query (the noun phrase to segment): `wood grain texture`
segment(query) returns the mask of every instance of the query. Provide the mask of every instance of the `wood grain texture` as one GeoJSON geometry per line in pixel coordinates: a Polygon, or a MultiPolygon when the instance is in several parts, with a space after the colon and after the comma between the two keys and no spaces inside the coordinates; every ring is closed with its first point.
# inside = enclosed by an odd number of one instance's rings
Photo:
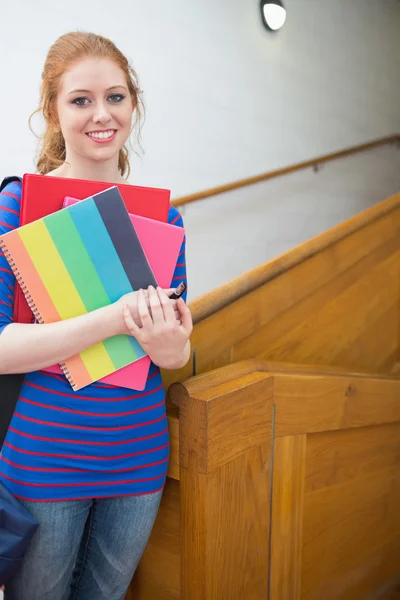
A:
{"type": "MultiPolygon", "coordinates": [[[[270,358],[272,354],[277,360],[283,360],[285,356],[289,355],[295,363],[303,361],[309,362],[314,361],[321,364],[337,364],[337,355],[350,345],[367,331],[372,329],[374,323],[384,313],[393,308],[397,308],[396,303],[399,278],[394,276],[400,262],[400,252],[396,252],[364,275],[359,277],[358,281],[329,301],[321,308],[317,309],[302,321],[300,325],[289,332],[283,338],[270,343],[267,351],[260,354],[260,358],[270,358]]],[[[374,367],[377,371],[381,362],[381,356],[375,356],[374,365],[359,364],[360,358],[353,357],[348,353],[349,358],[363,368],[374,367]]],[[[388,343],[392,347],[398,343],[396,328],[392,328],[389,339],[384,340],[382,347],[386,351],[388,343]]],[[[380,350],[375,337],[374,344],[375,352],[380,354],[380,350]]]]}
{"type": "Polygon", "coordinates": [[[272,413],[273,380],[268,374],[254,373],[198,393],[195,397],[189,396],[182,385],[182,397],[179,402],[179,436],[180,469],[187,468],[192,454],[195,453],[199,471],[206,474],[227,463],[252,447],[262,444],[270,434],[272,413]]]}
{"type": "Polygon", "coordinates": [[[384,592],[392,588],[400,573],[400,514],[397,507],[400,497],[400,478],[398,472],[398,465],[400,450],[400,421],[394,424],[343,431],[326,432],[308,435],[305,484],[302,562],[302,600],[360,600],[381,598],[384,592]]]}
{"type": "MultiPolygon", "coordinates": [[[[327,250],[332,246],[338,245],[349,236],[361,231],[387,216],[392,214],[392,220],[397,222],[400,203],[400,193],[389,198],[302,244],[271,261],[253,269],[227,283],[196,299],[190,305],[194,321],[197,323],[218,311],[285,272],[299,265],[313,256],[327,250]]],[[[382,237],[377,239],[382,242],[382,237]]]]}
{"type": "Polygon", "coordinates": [[[268,543],[270,514],[269,505],[273,382],[269,374],[256,372],[217,382],[190,395],[183,384],[176,384],[170,394],[176,395],[179,407],[181,522],[181,599],[204,600],[224,597],[238,600],[243,598],[266,599],[268,579],[268,543]]]}
{"type": "Polygon", "coordinates": [[[170,438],[170,456],[168,470],[168,477],[175,480],[179,480],[179,420],[178,416],[167,415],[168,422],[168,426],[170,438]]]}
{"type": "MultiPolygon", "coordinates": [[[[279,272],[262,285],[196,324],[192,337],[192,344],[197,356],[197,370],[200,374],[235,361],[257,357],[270,361],[282,361],[300,364],[313,364],[349,367],[354,370],[387,372],[398,359],[400,343],[400,209],[396,209],[363,226],[296,264],[279,272]],[[385,314],[394,320],[391,328],[385,320],[385,314]]],[[[189,364],[184,370],[163,374],[166,384],[185,379],[192,373],[189,364]]]]}
{"type": "Polygon", "coordinates": [[[178,482],[168,479],[166,484],[157,518],[150,539],[130,587],[130,595],[125,600],[180,600],[180,557],[181,553],[180,536],[180,490],[178,482]]]}
{"type": "MultiPolygon", "coordinates": [[[[396,309],[397,287],[399,283],[396,271],[400,262],[399,240],[396,238],[383,245],[379,249],[334,278],[327,284],[313,291],[286,311],[272,312],[269,320],[253,334],[233,346],[233,358],[238,361],[251,356],[282,361],[288,358],[295,363],[320,361],[321,364],[332,364],[331,360],[346,348],[366,330],[371,331],[369,318],[377,319],[383,312],[392,308],[396,309]],[[330,335],[330,328],[335,330],[335,335],[330,335]],[[355,318],[360,324],[357,328],[355,318]]],[[[396,331],[392,329],[391,339],[397,340],[396,331]]]]}
{"type": "Polygon", "coordinates": [[[272,511],[272,520],[271,524],[272,542],[270,596],[270,600],[299,600],[301,596],[301,582],[303,527],[303,512],[306,457],[306,435],[277,438],[274,445],[273,482],[272,511]]]}
{"type": "MultiPolygon", "coordinates": [[[[313,398],[310,411],[315,408],[316,384],[315,379],[300,379],[299,390],[300,398],[292,400],[293,377],[303,376],[318,376],[322,387],[324,386],[322,378],[326,376],[334,383],[335,391],[331,392],[334,404],[339,396],[341,404],[332,409],[334,414],[341,414],[343,399],[350,392],[353,397],[356,392],[359,380],[363,389],[369,386],[369,381],[373,379],[375,387],[380,381],[384,381],[383,392],[386,396],[400,395],[400,391],[398,387],[399,379],[396,374],[389,375],[356,372],[351,369],[339,368],[332,366],[302,365],[280,362],[270,362],[253,359],[249,359],[193,378],[182,384],[175,384],[169,389],[168,402],[170,407],[168,417],[171,445],[171,449],[168,476],[179,481],[179,463],[180,459],[179,442],[179,418],[177,408],[182,400],[189,396],[193,398],[217,398],[227,392],[231,393],[238,386],[242,386],[253,380],[253,376],[257,372],[256,378],[261,381],[266,378],[259,373],[271,376],[286,375],[287,379],[278,380],[278,395],[284,396],[289,403],[304,402],[304,397],[308,393],[304,386],[312,381],[311,393],[313,398]]],[[[320,390],[319,402],[324,402],[326,390],[320,390]]],[[[290,410],[297,414],[296,406],[291,405],[290,410]]],[[[376,394],[371,387],[372,399],[376,398],[376,394]]],[[[273,385],[271,379],[266,387],[273,385]]],[[[324,410],[329,411],[329,406],[325,405],[324,410]]],[[[340,425],[336,418],[336,427],[340,425]]],[[[291,418],[287,413],[286,420],[291,418]]]]}
{"type": "Polygon", "coordinates": [[[367,600],[400,600],[400,577],[398,577],[397,579],[396,577],[396,582],[389,586],[390,587],[378,596],[374,598],[370,598],[367,600]]]}
{"type": "Polygon", "coordinates": [[[307,450],[309,457],[307,465],[307,474],[305,484],[305,493],[309,494],[322,489],[326,490],[333,486],[345,485],[349,481],[356,480],[381,471],[388,468],[395,468],[400,461],[400,423],[396,422],[389,425],[358,428],[331,432],[325,432],[314,434],[308,437],[307,444],[307,450]]]}
{"type": "Polygon", "coordinates": [[[393,366],[396,363],[399,344],[399,339],[394,333],[400,318],[400,311],[398,307],[394,302],[387,311],[381,309],[377,310],[377,315],[370,316],[369,326],[357,337],[351,341],[336,354],[336,359],[337,364],[345,364],[349,367],[356,364],[362,364],[364,368],[370,372],[376,369],[385,374],[393,371],[393,366]],[[376,348],[380,349],[377,355],[376,348]]]}
{"type": "Polygon", "coordinates": [[[275,436],[280,437],[284,436],[369,426],[374,425],[394,423],[400,421],[400,381],[396,378],[386,379],[339,377],[325,375],[317,376],[302,375],[276,374],[274,378],[274,401],[276,408],[275,436]]]}
{"type": "Polygon", "coordinates": [[[269,526],[270,440],[266,438],[265,443],[251,449],[208,475],[200,472],[196,452],[191,453],[187,467],[181,469],[181,517],[182,527],[181,600],[203,600],[218,599],[241,600],[248,598],[254,600],[266,600],[268,585],[268,548],[269,526]]]}
{"type": "Polygon", "coordinates": [[[392,587],[399,569],[400,549],[400,515],[397,507],[400,499],[400,478],[398,474],[400,455],[400,377],[338,371],[326,367],[265,363],[258,360],[247,361],[171,386],[168,404],[176,410],[168,416],[175,452],[172,470],[176,469],[181,482],[169,479],[151,540],[132,584],[129,599],[202,600],[217,598],[266,600],[268,589],[268,559],[270,523],[270,492],[272,425],[271,412],[275,404],[275,420],[272,527],[271,600],[375,600],[392,587]]]}
{"type": "Polygon", "coordinates": [[[363,144],[351,147],[332,153],[324,155],[283,168],[247,178],[220,186],[215,187],[172,200],[172,204],[176,206],[181,206],[229,191],[278,177],[315,166],[317,164],[324,163],[357,153],[372,149],[379,146],[393,143],[399,140],[400,135],[392,135],[363,144]]]}
{"type": "Polygon", "coordinates": [[[267,373],[274,375],[279,373],[293,375],[329,375],[335,377],[351,376],[357,379],[370,378],[390,380],[397,381],[397,373],[390,374],[372,373],[369,371],[358,371],[352,368],[340,366],[307,364],[295,364],[288,361],[283,362],[277,361],[266,361],[255,358],[251,358],[221,367],[212,371],[201,374],[169,388],[167,399],[168,406],[179,406],[182,389],[190,396],[197,396],[199,392],[210,389],[235,380],[243,376],[258,372],[267,373]]]}

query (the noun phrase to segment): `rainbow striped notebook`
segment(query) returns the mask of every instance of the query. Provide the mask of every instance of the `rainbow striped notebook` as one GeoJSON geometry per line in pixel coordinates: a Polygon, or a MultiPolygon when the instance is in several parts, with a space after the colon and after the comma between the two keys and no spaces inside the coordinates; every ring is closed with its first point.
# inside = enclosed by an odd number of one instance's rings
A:
{"type": "MultiPolygon", "coordinates": [[[[0,246],[12,269],[39,323],[50,323],[81,315],[110,304],[126,293],[157,284],[118,189],[114,186],[92,197],[10,232],[0,236],[0,246]]],[[[103,341],[67,360],[60,366],[75,391],[88,385],[145,356],[143,349],[132,336],[118,335],[103,341]]]]}

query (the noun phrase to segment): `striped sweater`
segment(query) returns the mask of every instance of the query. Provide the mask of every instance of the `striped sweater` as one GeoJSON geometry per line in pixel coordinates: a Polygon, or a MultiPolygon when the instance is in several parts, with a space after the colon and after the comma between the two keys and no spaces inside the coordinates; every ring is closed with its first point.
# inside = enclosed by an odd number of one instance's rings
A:
{"type": "MultiPolygon", "coordinates": [[[[153,493],[161,489],[165,483],[169,454],[169,441],[165,405],[165,394],[159,368],[152,364],[144,391],[138,392],[129,389],[94,383],[75,393],[64,376],[41,371],[30,373],[26,375],[0,456],[0,481],[18,498],[33,501],[58,501],[153,493]]],[[[0,195],[0,235],[19,226],[21,183],[13,182],[0,195]]],[[[14,290],[14,276],[4,256],[0,253],[0,334],[12,321],[14,290]]],[[[172,288],[186,279],[185,244],[184,240],[173,277],[172,288]]],[[[182,217],[174,207],[170,207],[168,222],[183,227],[182,217]]]]}

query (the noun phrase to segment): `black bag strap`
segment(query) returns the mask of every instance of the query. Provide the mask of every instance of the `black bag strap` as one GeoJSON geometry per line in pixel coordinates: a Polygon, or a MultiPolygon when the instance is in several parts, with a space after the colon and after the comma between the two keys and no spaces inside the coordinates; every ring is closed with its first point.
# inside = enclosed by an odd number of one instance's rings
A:
{"type": "Polygon", "coordinates": [[[0,185],[0,193],[11,183],[17,181],[22,182],[22,180],[20,177],[16,176],[11,176],[4,178],[0,185]]]}
{"type": "MultiPolygon", "coordinates": [[[[0,449],[1,449],[8,430],[9,425],[14,412],[15,408],[25,376],[24,374],[12,374],[8,375],[0,374],[0,449]]],[[[3,179],[0,185],[0,193],[11,183],[17,181],[21,181],[21,178],[16,176],[11,176],[3,179]]]]}

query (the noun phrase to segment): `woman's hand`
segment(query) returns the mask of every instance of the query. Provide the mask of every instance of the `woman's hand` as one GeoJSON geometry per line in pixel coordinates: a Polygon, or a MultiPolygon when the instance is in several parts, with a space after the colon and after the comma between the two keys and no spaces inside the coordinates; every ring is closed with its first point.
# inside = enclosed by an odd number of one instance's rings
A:
{"type": "Polygon", "coordinates": [[[143,349],[157,366],[168,369],[180,368],[186,364],[190,355],[190,347],[189,340],[193,327],[191,314],[189,309],[180,297],[176,302],[176,306],[179,312],[179,319],[176,318],[173,302],[161,288],[154,289],[151,285],[148,290],[149,308],[147,304],[144,291],[140,290],[138,294],[137,309],[140,321],[139,327],[135,322],[128,304],[124,304],[124,318],[125,324],[131,335],[135,337],[143,349]]]}
{"type": "MultiPolygon", "coordinates": [[[[124,306],[127,305],[131,313],[132,317],[137,326],[141,327],[142,323],[138,311],[138,302],[139,292],[135,291],[124,295],[113,304],[118,311],[118,316],[119,320],[118,327],[118,333],[131,334],[125,323],[124,313],[124,306]]],[[[180,313],[177,307],[177,300],[173,300],[169,299],[175,315],[176,320],[180,325],[180,313]]],[[[149,294],[148,290],[142,290],[144,295],[145,301],[148,308],[150,308],[149,294]]],[[[175,290],[175,288],[172,288],[163,290],[168,298],[175,290]]]]}

